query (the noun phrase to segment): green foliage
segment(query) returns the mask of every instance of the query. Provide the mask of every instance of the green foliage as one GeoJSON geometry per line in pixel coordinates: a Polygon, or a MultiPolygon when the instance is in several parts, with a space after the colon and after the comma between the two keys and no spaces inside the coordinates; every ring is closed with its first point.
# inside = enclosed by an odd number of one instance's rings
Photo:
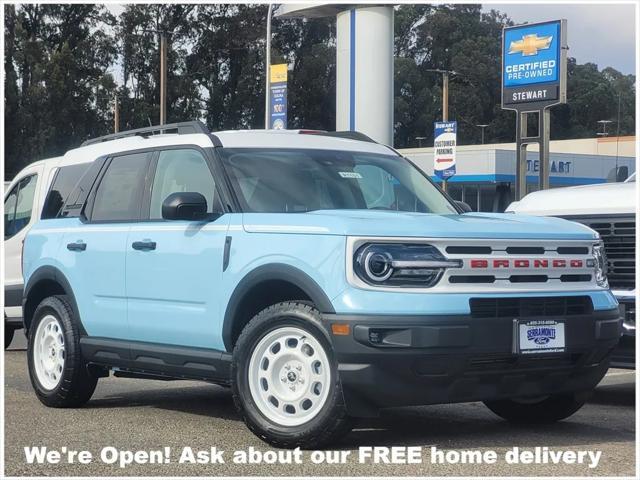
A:
{"type": "MultiPolygon", "coordinates": [[[[23,4],[5,6],[5,154],[7,179],[33,160],[62,154],[88,138],[109,133],[113,128],[113,100],[117,94],[120,106],[120,130],[159,123],[159,39],[162,32],[168,40],[168,122],[202,118],[212,130],[264,127],[264,61],[267,5],[243,4],[129,4],[116,19],[104,6],[84,4],[23,4]]],[[[396,147],[417,146],[416,137],[426,137],[425,146],[432,142],[433,122],[442,117],[442,75],[429,70],[444,69],[456,71],[450,82],[449,118],[458,120],[460,143],[480,143],[481,131],[476,124],[487,124],[486,143],[514,141],[515,113],[500,109],[500,55],[502,27],[511,23],[507,16],[496,11],[484,12],[479,5],[421,5],[396,6],[395,17],[394,126],[396,147]]],[[[289,128],[335,129],[335,34],[335,18],[310,19],[273,19],[272,62],[289,64],[289,128]]],[[[569,104],[552,109],[552,139],[596,136],[599,119],[613,120],[609,133],[617,133],[617,116],[620,103],[620,134],[632,134],[635,128],[635,77],[592,64],[578,65],[570,58],[568,86],[569,104]]]]}

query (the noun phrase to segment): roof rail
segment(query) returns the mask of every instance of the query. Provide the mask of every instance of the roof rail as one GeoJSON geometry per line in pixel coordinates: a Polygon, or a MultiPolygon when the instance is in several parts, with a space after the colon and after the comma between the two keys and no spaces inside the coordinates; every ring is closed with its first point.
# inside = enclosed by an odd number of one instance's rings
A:
{"type": "Polygon", "coordinates": [[[368,136],[360,132],[356,131],[335,131],[333,132],[317,130],[304,130],[299,133],[313,134],[317,135],[334,137],[362,141],[372,143],[379,143],[374,140],[368,136]]]}
{"type": "Polygon", "coordinates": [[[99,137],[87,140],[80,145],[85,146],[124,138],[134,136],[148,137],[153,135],[157,135],[165,133],[176,133],[179,135],[199,133],[203,133],[209,135],[211,134],[210,130],[200,121],[189,121],[163,125],[146,127],[137,129],[120,132],[99,137]]]}

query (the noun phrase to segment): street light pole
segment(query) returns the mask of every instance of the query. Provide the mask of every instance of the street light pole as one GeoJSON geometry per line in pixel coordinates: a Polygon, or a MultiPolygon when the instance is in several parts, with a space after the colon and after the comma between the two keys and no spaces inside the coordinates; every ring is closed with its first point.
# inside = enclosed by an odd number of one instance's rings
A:
{"type": "Polygon", "coordinates": [[[270,3],[268,7],[266,33],[266,41],[265,46],[266,50],[265,59],[265,125],[264,129],[269,129],[270,91],[270,76],[271,54],[271,25],[273,4],[270,3]]]}
{"type": "Polygon", "coordinates": [[[481,128],[481,144],[484,144],[485,142],[485,128],[488,127],[488,124],[477,124],[476,126],[480,128],[481,128]]]}

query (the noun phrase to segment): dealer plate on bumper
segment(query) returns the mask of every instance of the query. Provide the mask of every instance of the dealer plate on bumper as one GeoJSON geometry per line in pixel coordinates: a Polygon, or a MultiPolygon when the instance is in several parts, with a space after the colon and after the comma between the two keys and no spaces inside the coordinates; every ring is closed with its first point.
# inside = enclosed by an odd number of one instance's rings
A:
{"type": "Polygon", "coordinates": [[[532,320],[528,321],[519,321],[518,327],[519,335],[519,353],[525,354],[536,353],[561,353],[565,351],[565,325],[563,321],[549,320],[532,320]]]}

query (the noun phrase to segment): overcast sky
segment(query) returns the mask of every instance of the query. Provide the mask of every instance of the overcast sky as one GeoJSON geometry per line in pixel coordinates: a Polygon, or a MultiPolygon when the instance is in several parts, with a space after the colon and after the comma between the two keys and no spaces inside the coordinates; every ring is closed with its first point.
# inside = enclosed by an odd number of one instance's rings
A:
{"type": "Polygon", "coordinates": [[[590,4],[492,4],[488,3],[483,7],[488,10],[495,9],[505,13],[516,23],[534,22],[559,19],[567,19],[569,55],[581,63],[591,62],[597,64],[600,69],[610,66],[626,74],[635,74],[635,46],[636,42],[635,21],[635,5],[629,4],[608,5],[590,4]]]}
{"type": "MultiPolygon", "coordinates": [[[[488,3],[484,5],[485,10],[495,9],[505,13],[516,23],[533,22],[560,19],[568,19],[568,35],[569,55],[577,59],[578,63],[592,62],[597,64],[600,69],[610,66],[626,74],[635,73],[635,46],[636,42],[635,21],[635,5],[631,4],[567,4],[533,4],[524,2],[519,4],[498,4],[488,3]]],[[[111,4],[107,7],[115,14],[122,13],[123,5],[111,4]]]]}

